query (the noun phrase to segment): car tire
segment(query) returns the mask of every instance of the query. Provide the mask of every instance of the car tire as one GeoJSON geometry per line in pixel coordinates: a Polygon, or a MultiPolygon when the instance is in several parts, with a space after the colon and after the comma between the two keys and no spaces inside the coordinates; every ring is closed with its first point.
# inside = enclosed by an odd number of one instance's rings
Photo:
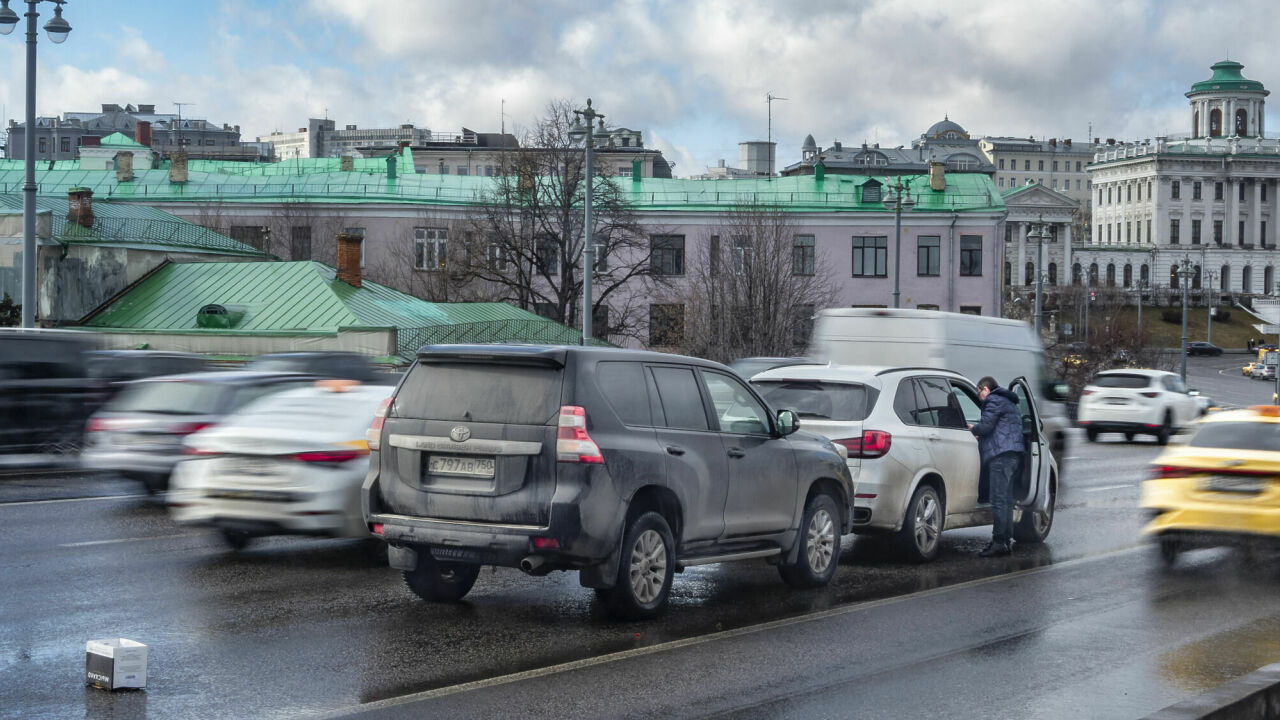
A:
{"type": "Polygon", "coordinates": [[[799,546],[795,563],[781,563],[778,568],[782,580],[792,588],[812,588],[824,586],[830,582],[837,568],[841,547],[840,512],[836,501],[825,492],[812,496],[806,505],[797,539],[799,546]]]}
{"type": "Polygon", "coordinates": [[[1050,487],[1050,494],[1047,512],[1031,511],[1024,511],[1020,520],[1013,528],[1013,538],[1021,544],[1034,545],[1044,543],[1051,531],[1056,510],[1056,483],[1051,478],[1050,487]]]}
{"type": "Polygon", "coordinates": [[[1124,435],[1126,442],[1132,442],[1135,437],[1135,433],[1131,432],[1125,432],[1124,435]]]}
{"type": "Polygon", "coordinates": [[[1169,440],[1173,433],[1172,419],[1168,411],[1166,411],[1161,425],[1156,434],[1157,443],[1162,446],[1167,445],[1169,440]]]}
{"type": "Polygon", "coordinates": [[[1158,539],[1157,546],[1159,556],[1163,567],[1170,570],[1176,563],[1181,550],[1181,544],[1178,540],[1168,537],[1162,537],[1158,539]]]}
{"type": "Polygon", "coordinates": [[[916,490],[907,508],[902,527],[895,537],[899,546],[910,562],[927,562],[936,558],[940,549],[940,534],[944,527],[945,517],[945,509],[937,491],[932,485],[922,484],[916,490]]]}
{"type": "Polygon", "coordinates": [[[219,535],[224,544],[229,549],[233,551],[239,551],[244,549],[249,545],[253,538],[249,533],[240,530],[224,529],[219,529],[219,535]]]}
{"type": "Polygon", "coordinates": [[[630,522],[623,535],[621,555],[615,586],[602,594],[606,609],[612,617],[627,620],[643,620],[655,617],[665,609],[673,578],[675,563],[675,548],[673,535],[665,518],[657,512],[649,511],[638,516],[630,522]]]}
{"type": "Polygon", "coordinates": [[[420,598],[429,602],[456,602],[465,596],[474,585],[480,570],[480,565],[476,563],[441,561],[434,559],[425,549],[419,552],[418,566],[413,570],[403,571],[404,582],[409,589],[420,598]]]}
{"type": "Polygon", "coordinates": [[[1098,429],[1092,428],[1086,428],[1086,436],[1089,442],[1097,442],[1099,433],[1098,429]]]}

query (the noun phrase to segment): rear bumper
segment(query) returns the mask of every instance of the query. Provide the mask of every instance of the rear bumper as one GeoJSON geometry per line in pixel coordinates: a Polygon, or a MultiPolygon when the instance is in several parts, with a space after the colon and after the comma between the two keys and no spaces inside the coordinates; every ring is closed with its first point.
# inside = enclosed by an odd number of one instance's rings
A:
{"type": "Polygon", "coordinates": [[[1078,424],[1083,428],[1090,429],[1100,432],[1129,432],[1137,434],[1157,434],[1160,430],[1160,424],[1140,422],[1105,420],[1080,420],[1078,424]]]}
{"type": "Polygon", "coordinates": [[[140,451],[114,450],[100,450],[88,449],[81,455],[81,465],[87,469],[133,473],[168,475],[172,472],[176,464],[185,458],[181,453],[151,453],[140,451]]]}

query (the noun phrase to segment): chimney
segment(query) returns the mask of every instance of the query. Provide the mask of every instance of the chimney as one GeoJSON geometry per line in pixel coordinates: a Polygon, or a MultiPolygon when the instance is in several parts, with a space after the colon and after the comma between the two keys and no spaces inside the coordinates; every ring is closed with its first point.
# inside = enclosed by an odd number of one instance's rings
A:
{"type": "Polygon", "coordinates": [[[1057,146],[1057,142],[1056,138],[1050,138],[1048,142],[1049,146],[1052,147],[1056,148],[1057,146]]]}
{"type": "Polygon", "coordinates": [[[1107,142],[1107,145],[1112,146],[1114,146],[1116,142],[1114,138],[1108,138],[1106,142],[1107,142]]]}
{"type": "Polygon", "coordinates": [[[1064,145],[1067,149],[1072,147],[1072,138],[1068,138],[1064,140],[1064,145]]]}
{"type": "Polygon", "coordinates": [[[1100,138],[1096,137],[1093,138],[1093,144],[1097,146],[1100,142],[1100,138]]]}
{"type": "Polygon", "coordinates": [[[354,170],[354,158],[350,155],[342,155],[340,158],[340,170],[344,172],[350,172],[354,170]]]}
{"type": "Polygon", "coordinates": [[[402,140],[398,142],[398,152],[402,152],[406,149],[410,147],[410,141],[406,140],[402,140]]]}
{"type": "Polygon", "coordinates": [[[129,151],[119,151],[115,157],[116,174],[118,182],[125,182],[130,181],[134,178],[133,169],[133,153],[129,151]]]}
{"type": "Polygon", "coordinates": [[[148,121],[137,121],[135,128],[135,133],[134,140],[143,146],[151,147],[153,139],[151,123],[148,121]]]}
{"type": "Polygon", "coordinates": [[[931,190],[936,191],[944,191],[946,187],[945,172],[945,164],[938,161],[931,160],[929,164],[929,182],[931,190]]]}
{"type": "Polygon", "coordinates": [[[188,182],[188,161],[186,151],[178,151],[170,155],[169,182],[175,184],[181,184],[188,182]]]}
{"type": "Polygon", "coordinates": [[[92,190],[86,187],[73,187],[68,190],[68,197],[69,205],[66,220],[86,228],[92,228],[95,220],[92,209],[92,190]]]}
{"type": "Polygon", "coordinates": [[[814,167],[815,184],[824,182],[825,177],[825,165],[819,160],[814,167]]]}
{"type": "Polygon", "coordinates": [[[359,233],[344,233],[337,234],[337,279],[357,288],[362,287],[361,253],[363,238],[359,233]]]}

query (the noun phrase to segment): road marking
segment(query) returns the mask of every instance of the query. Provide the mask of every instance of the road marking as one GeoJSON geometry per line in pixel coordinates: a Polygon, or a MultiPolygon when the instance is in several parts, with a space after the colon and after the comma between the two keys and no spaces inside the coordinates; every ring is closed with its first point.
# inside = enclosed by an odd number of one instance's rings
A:
{"type": "Polygon", "coordinates": [[[90,541],[60,544],[59,547],[67,548],[93,546],[129,542],[153,540],[181,538],[188,537],[195,537],[198,533],[184,533],[180,534],[175,534],[152,536],[90,541]]]}
{"type": "Polygon", "coordinates": [[[334,710],[318,716],[322,718],[337,718],[356,713],[385,709],[422,701],[524,681],[612,663],[662,652],[700,645],[818,620],[884,607],[908,600],[930,597],[969,588],[1136,553],[1147,549],[1146,544],[1137,544],[1091,556],[969,581],[895,597],[864,602],[817,612],[659,644],[651,646],[620,651],[603,655],[441,688],[334,710]]]}
{"type": "Polygon", "coordinates": [[[1133,487],[1136,485],[1131,483],[1129,484],[1125,484],[1113,485],[1089,488],[1081,488],[1082,492],[1101,492],[1133,487]]]}
{"type": "Polygon", "coordinates": [[[144,494],[135,494],[70,498],[28,501],[10,501],[0,502],[0,507],[9,506],[32,505],[77,502],[94,501],[117,500],[146,497],[148,495],[144,494]]]}

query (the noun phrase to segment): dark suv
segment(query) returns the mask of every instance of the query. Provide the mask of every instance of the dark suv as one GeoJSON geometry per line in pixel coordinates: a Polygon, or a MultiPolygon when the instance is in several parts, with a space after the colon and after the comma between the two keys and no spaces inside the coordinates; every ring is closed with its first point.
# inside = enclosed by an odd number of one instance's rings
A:
{"type": "Polygon", "coordinates": [[[612,615],[644,619],[664,609],[674,573],[694,565],[757,557],[777,565],[784,581],[803,588],[824,585],[836,572],[841,536],[851,530],[852,478],[838,449],[821,436],[799,431],[792,411],[773,412],[735,373],[714,362],[658,353],[599,348],[520,346],[435,346],[423,348],[391,398],[384,402],[369,432],[370,470],[363,487],[364,513],[372,531],[386,539],[390,563],[418,596],[431,601],[456,601],[470,590],[482,565],[517,567],[536,576],[555,570],[578,570],[582,586],[594,588],[612,615]]]}

